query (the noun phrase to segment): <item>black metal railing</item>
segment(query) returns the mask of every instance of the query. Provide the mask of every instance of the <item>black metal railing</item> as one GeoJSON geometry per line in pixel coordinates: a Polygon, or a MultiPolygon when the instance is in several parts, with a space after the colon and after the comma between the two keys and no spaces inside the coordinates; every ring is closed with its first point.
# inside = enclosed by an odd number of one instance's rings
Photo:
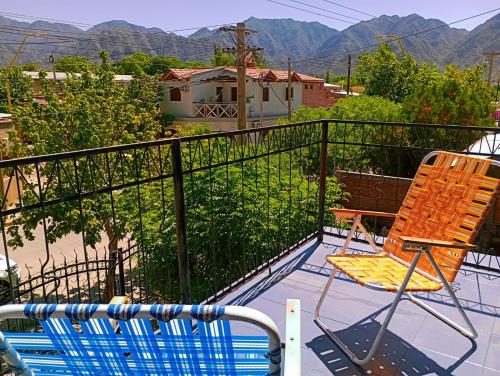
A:
{"type": "MultiPolygon", "coordinates": [[[[323,120],[303,123],[156,141],[1,161],[4,194],[0,212],[2,246],[8,269],[12,260],[21,264],[21,278],[18,282],[15,273],[9,273],[2,283],[8,288],[3,301],[23,302],[28,301],[106,301],[113,293],[125,293],[140,302],[172,301],[216,301],[222,295],[308,240],[322,237],[325,230],[340,236],[324,209],[336,203],[359,207],[370,205],[374,207],[397,206],[422,157],[429,151],[436,149],[463,152],[476,141],[487,135],[495,139],[500,130],[493,128],[323,120]],[[78,259],[70,262],[61,255],[74,250],[78,259]]],[[[468,263],[499,271],[498,259],[491,250],[497,232],[494,218],[488,228],[491,240],[482,245],[483,256],[468,263]]],[[[478,151],[485,156],[495,156],[496,141],[488,148],[478,151]]],[[[382,236],[385,224],[373,223],[370,228],[382,236]]]]}

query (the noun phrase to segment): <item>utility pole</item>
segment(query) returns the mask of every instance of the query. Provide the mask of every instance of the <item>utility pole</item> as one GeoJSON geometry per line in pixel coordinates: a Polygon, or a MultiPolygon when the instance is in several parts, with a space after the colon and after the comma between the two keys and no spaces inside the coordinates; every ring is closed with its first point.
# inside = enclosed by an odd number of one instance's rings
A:
{"type": "Polygon", "coordinates": [[[237,42],[236,46],[237,50],[237,103],[238,129],[246,129],[247,125],[246,110],[246,60],[247,56],[246,51],[246,28],[244,23],[238,23],[236,30],[237,42]]]}
{"type": "Polygon", "coordinates": [[[495,103],[497,103],[499,99],[499,93],[500,83],[500,79],[497,79],[496,95],[495,103]]]}
{"type": "Polygon", "coordinates": [[[352,58],[350,54],[348,56],[348,64],[347,85],[347,96],[351,95],[350,94],[350,87],[351,69],[351,58],[352,58]]]}
{"type": "Polygon", "coordinates": [[[53,81],[53,86],[57,91],[59,88],[59,86],[57,82],[56,72],[55,65],[55,60],[53,55],[52,53],[49,57],[49,61],[52,67],[53,78],[54,82],[53,81]]]}
{"type": "Polygon", "coordinates": [[[288,121],[291,122],[292,114],[292,74],[291,63],[291,59],[292,58],[288,57],[288,85],[287,89],[288,109],[288,121]]]}
{"type": "Polygon", "coordinates": [[[495,57],[500,55],[500,51],[492,51],[488,52],[484,52],[483,55],[483,56],[487,57],[488,61],[488,85],[491,85],[492,75],[493,71],[494,61],[495,57]]]}
{"type": "Polygon", "coordinates": [[[245,23],[238,23],[236,27],[223,27],[219,29],[221,31],[230,32],[236,35],[236,40],[234,40],[236,47],[218,49],[225,53],[236,55],[237,75],[237,119],[238,129],[246,129],[247,124],[246,103],[246,65],[248,57],[257,52],[262,50],[262,48],[252,47],[248,47],[246,44],[246,37],[252,35],[255,31],[247,29],[245,23]]]}

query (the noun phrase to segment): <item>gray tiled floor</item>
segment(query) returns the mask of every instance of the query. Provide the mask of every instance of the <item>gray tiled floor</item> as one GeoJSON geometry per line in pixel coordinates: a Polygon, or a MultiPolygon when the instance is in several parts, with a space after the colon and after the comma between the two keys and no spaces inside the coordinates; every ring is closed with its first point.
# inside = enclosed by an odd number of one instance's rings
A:
{"type": "MultiPolygon", "coordinates": [[[[457,295],[480,335],[474,343],[407,300],[401,302],[391,323],[382,345],[374,361],[361,368],[350,363],[348,359],[313,322],[314,309],[330,269],[324,260],[326,254],[336,251],[343,240],[329,236],[321,245],[311,242],[273,266],[271,274],[266,271],[224,298],[220,303],[245,305],[262,311],[274,320],[284,335],[285,325],[285,303],[287,298],[297,298],[301,300],[302,367],[304,375],[466,375],[500,376],[500,276],[471,269],[462,270],[456,280],[457,295]]],[[[393,294],[364,289],[342,276],[334,284],[326,300],[322,313],[326,322],[337,335],[353,346],[354,352],[360,355],[374,337],[393,298],[393,294]]],[[[459,315],[444,292],[421,294],[431,305],[459,321],[459,315]]],[[[248,326],[242,326],[235,329],[243,333],[253,333],[255,329],[248,326]]],[[[352,246],[360,250],[367,249],[365,245],[358,243],[352,246]]]]}

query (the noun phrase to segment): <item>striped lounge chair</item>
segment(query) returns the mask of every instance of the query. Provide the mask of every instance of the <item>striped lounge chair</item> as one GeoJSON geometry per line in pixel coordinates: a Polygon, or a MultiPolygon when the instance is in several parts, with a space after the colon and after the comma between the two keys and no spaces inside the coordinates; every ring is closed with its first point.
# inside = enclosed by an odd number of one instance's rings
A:
{"type": "MultiPolygon", "coordinates": [[[[228,375],[281,375],[281,364],[282,346],[277,326],[268,316],[251,308],[235,306],[201,305],[76,304],[60,305],[52,304],[13,304],[0,307],[0,320],[11,318],[37,320],[44,332],[26,333],[0,332],[0,354],[15,374],[26,375],[228,375]],[[236,320],[260,328],[263,335],[259,336],[232,335],[230,323],[236,320]]],[[[286,346],[294,354],[284,366],[289,369],[285,375],[300,375],[300,334],[292,331],[299,328],[298,322],[300,313],[299,301],[289,299],[287,306],[287,337],[286,346]]]]}
{"type": "Polygon", "coordinates": [[[474,250],[474,242],[490,208],[496,200],[499,187],[499,179],[488,176],[493,165],[500,166],[497,161],[444,152],[432,152],[425,157],[418,170],[398,213],[394,214],[345,209],[331,209],[338,219],[353,221],[352,226],[340,254],[327,255],[326,259],[333,269],[316,307],[315,322],[356,364],[363,365],[371,360],[381,342],[382,338],[403,294],[410,300],[467,337],[473,339],[477,337],[477,333],[450,287],[455,278],[468,250],[474,250]],[[339,271],[363,286],[372,289],[397,293],[371,348],[364,358],[358,358],[321,320],[320,311],[333,281],[339,271]],[[413,293],[437,291],[445,288],[468,328],[463,327],[417,298],[413,293]],[[383,247],[379,248],[361,223],[362,215],[394,218],[394,222],[383,247]],[[347,254],[348,247],[356,231],[360,231],[374,250],[375,254],[347,254]],[[435,157],[433,164],[427,163],[435,157]]]}

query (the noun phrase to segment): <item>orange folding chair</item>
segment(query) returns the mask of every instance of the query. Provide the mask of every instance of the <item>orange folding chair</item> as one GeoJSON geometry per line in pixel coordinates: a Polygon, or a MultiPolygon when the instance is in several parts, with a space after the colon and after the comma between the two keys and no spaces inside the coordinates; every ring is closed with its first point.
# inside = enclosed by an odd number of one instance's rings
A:
{"type": "Polygon", "coordinates": [[[375,353],[403,294],[416,304],[469,338],[477,338],[477,333],[450,286],[462,264],[468,250],[475,249],[473,243],[490,208],[496,200],[500,180],[487,175],[492,165],[500,166],[497,161],[444,152],[432,152],[426,156],[420,166],[398,213],[394,214],[345,209],[330,209],[338,219],[352,220],[353,224],[340,254],[333,254],[326,257],[327,262],[333,265],[333,269],[316,307],[315,322],[350,358],[355,363],[361,365],[368,363],[375,353]],[[320,310],[337,272],[341,272],[367,288],[397,293],[388,313],[367,355],[360,360],[320,319],[320,310]],[[443,288],[446,290],[466,323],[468,330],[415,297],[412,293],[437,291],[443,288]],[[362,215],[396,218],[382,249],[378,247],[361,222],[362,215]],[[348,247],[356,231],[360,231],[376,253],[372,254],[347,254],[348,247]],[[436,157],[433,164],[426,164],[432,157],[436,157]]]}

